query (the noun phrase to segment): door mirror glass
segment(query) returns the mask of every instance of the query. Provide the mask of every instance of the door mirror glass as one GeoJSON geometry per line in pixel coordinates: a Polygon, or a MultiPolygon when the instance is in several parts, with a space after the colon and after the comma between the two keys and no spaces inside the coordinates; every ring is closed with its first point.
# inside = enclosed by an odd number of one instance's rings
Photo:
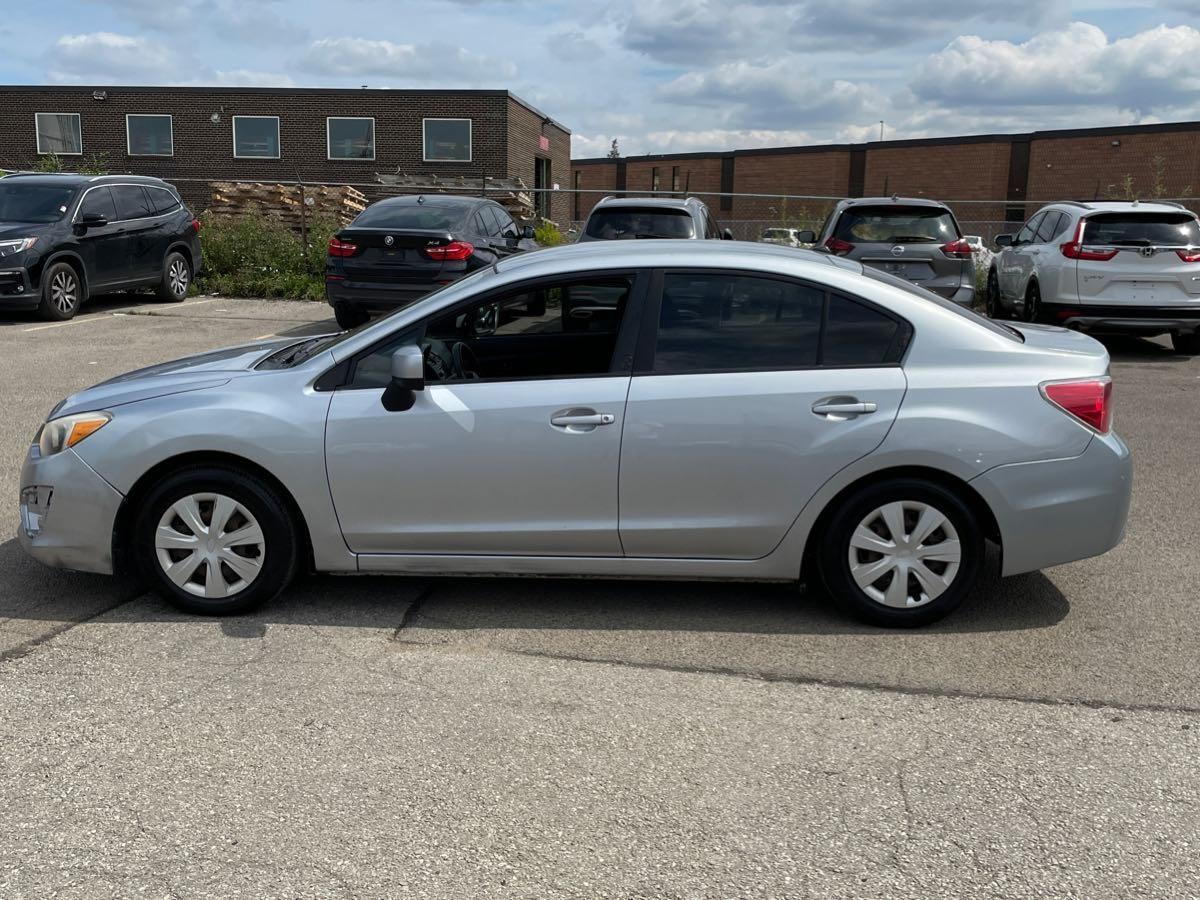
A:
{"type": "Polygon", "coordinates": [[[395,350],[391,357],[391,379],[382,397],[382,405],[389,411],[403,411],[412,407],[415,402],[415,392],[424,390],[424,354],[420,346],[407,344],[395,350]]]}
{"type": "Polygon", "coordinates": [[[809,243],[811,244],[816,242],[816,234],[811,230],[802,230],[797,233],[795,237],[796,240],[801,243],[809,243]]]}
{"type": "Polygon", "coordinates": [[[533,240],[535,237],[535,231],[533,227],[528,225],[522,226],[521,235],[522,238],[528,240],[533,240]]]}
{"type": "Polygon", "coordinates": [[[1015,242],[1013,234],[998,234],[994,240],[994,244],[998,247],[1003,247],[1012,246],[1015,242]]]}
{"type": "Polygon", "coordinates": [[[107,225],[109,220],[104,214],[96,212],[85,212],[80,219],[80,224],[85,227],[99,227],[107,225]]]}

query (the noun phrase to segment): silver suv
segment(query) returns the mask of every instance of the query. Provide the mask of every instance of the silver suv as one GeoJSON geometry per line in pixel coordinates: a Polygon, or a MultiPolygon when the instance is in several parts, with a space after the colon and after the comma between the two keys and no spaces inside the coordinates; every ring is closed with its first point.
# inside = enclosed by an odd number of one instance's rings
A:
{"type": "Polygon", "coordinates": [[[956,219],[949,208],[937,201],[894,196],[890,198],[861,198],[842,200],[835,206],[818,234],[806,230],[797,236],[801,242],[817,244],[815,249],[851,259],[907,280],[965,307],[972,307],[975,295],[975,278],[972,248],[964,239],[956,219]]]}
{"type": "Polygon", "coordinates": [[[706,204],[696,198],[610,197],[601,199],[592,210],[578,241],[612,240],[653,238],[676,239],[734,239],[729,229],[721,231],[706,204]]]}
{"type": "Polygon", "coordinates": [[[1042,208],[1015,234],[999,234],[995,242],[1000,250],[989,269],[986,296],[987,314],[994,319],[1016,316],[1028,322],[1044,321],[1094,333],[1134,333],[1151,336],[1169,333],[1178,353],[1200,354],[1200,222],[1195,214],[1176,203],[1157,201],[1117,202],[1057,202],[1042,208]]]}

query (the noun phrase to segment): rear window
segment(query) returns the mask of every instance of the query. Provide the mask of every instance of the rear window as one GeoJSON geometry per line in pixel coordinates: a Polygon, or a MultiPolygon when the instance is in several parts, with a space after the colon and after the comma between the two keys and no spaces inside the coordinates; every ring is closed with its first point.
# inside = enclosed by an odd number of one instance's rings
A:
{"type": "Polygon", "coordinates": [[[949,210],[937,207],[890,205],[883,206],[857,206],[845,210],[838,221],[834,237],[853,243],[945,243],[958,239],[960,233],[949,210]]]}
{"type": "Polygon", "coordinates": [[[0,222],[41,223],[50,223],[62,218],[74,195],[75,188],[59,185],[13,184],[0,184],[0,222]]]}
{"type": "Polygon", "coordinates": [[[589,218],[586,226],[585,235],[591,238],[609,240],[645,238],[693,238],[695,234],[692,218],[686,210],[659,208],[616,207],[595,210],[589,218]]]}
{"type": "Polygon", "coordinates": [[[439,206],[433,204],[407,205],[397,205],[381,203],[368,208],[355,219],[350,227],[359,227],[432,230],[445,231],[459,229],[467,211],[461,207],[439,206]]]}
{"type": "Polygon", "coordinates": [[[1173,213],[1109,213],[1095,214],[1087,217],[1083,240],[1090,244],[1146,246],[1155,245],[1200,245],[1200,226],[1192,215],[1185,212],[1173,213]]]}

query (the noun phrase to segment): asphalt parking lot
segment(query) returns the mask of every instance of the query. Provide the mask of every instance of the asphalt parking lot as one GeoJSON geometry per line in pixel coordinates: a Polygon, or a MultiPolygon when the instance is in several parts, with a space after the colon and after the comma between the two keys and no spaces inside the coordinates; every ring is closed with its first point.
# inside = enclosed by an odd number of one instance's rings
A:
{"type": "Polygon", "coordinates": [[[319,333],[331,325],[324,305],[202,297],[172,306],[108,298],[68,324],[0,315],[0,381],[7,421],[0,447],[0,739],[0,897],[690,897],[1183,896],[1200,893],[1200,651],[1200,541],[1200,360],[1173,356],[1164,340],[1111,339],[1117,427],[1136,456],[1135,495],[1126,543],[1104,557],[1001,581],[991,572],[965,608],[939,626],[905,634],[857,626],[828,609],[819,594],[779,586],[493,579],[305,578],[268,610],[222,621],[184,617],[127,581],[43,570],[16,544],[18,471],[30,438],[52,405],[71,391],[141,365],[266,335],[319,333]]]}

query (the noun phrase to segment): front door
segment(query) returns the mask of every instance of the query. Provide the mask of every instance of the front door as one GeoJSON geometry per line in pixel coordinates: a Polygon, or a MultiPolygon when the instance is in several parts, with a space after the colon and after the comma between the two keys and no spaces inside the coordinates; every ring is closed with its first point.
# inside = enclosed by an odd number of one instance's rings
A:
{"type": "Polygon", "coordinates": [[[910,326],[870,304],[827,292],[823,287],[779,278],[735,273],[664,273],[655,341],[643,339],[626,409],[620,475],[620,532],[625,554],[632,557],[756,559],[776,548],[813,494],[838,471],[878,447],[896,416],[907,385],[898,363],[910,326]]]}
{"type": "Polygon", "coordinates": [[[617,525],[617,478],[633,336],[639,316],[627,314],[635,296],[636,276],[607,273],[504,289],[439,314],[384,341],[355,360],[351,384],[337,391],[331,403],[326,432],[327,472],[339,522],[351,551],[367,554],[544,555],[621,556],[617,525]],[[390,413],[381,404],[392,352],[413,341],[425,348],[427,382],[410,409],[390,413]],[[590,312],[582,329],[574,322],[571,295],[596,292],[621,293],[607,313],[590,312]]]}
{"type": "Polygon", "coordinates": [[[79,247],[87,268],[90,290],[97,291],[108,285],[126,280],[127,276],[129,251],[125,223],[119,222],[110,187],[100,186],[89,189],[83,197],[75,219],[75,230],[79,237],[79,247]],[[80,219],[87,214],[103,215],[107,224],[92,226],[83,226],[80,219]]]}

